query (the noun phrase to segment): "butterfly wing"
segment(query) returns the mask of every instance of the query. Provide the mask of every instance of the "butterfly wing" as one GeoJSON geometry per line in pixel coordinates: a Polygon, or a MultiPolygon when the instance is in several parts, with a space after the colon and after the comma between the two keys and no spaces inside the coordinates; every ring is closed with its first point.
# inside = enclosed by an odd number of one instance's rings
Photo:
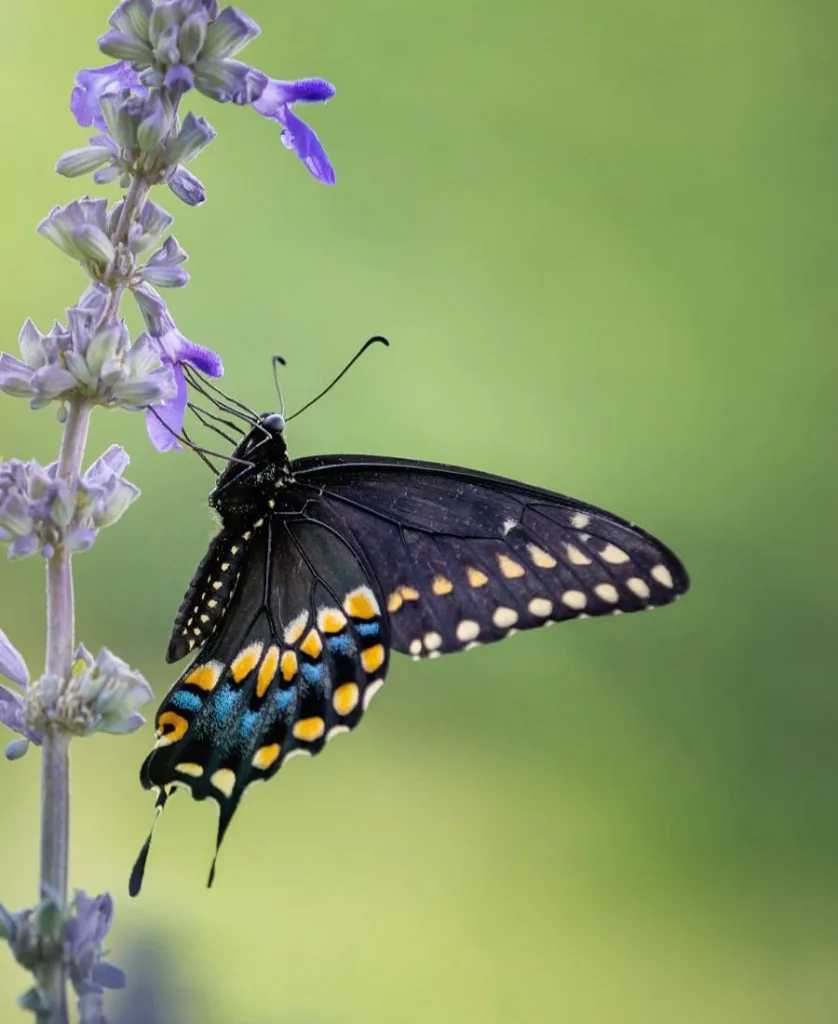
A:
{"type": "MultiPolygon", "coordinates": [[[[317,754],[331,736],[354,729],[387,673],[389,641],[387,623],[363,558],[344,539],[348,532],[337,516],[313,502],[311,515],[271,516],[251,534],[232,595],[214,633],[165,698],[156,716],[157,744],[140,771],[143,785],[169,793],[171,785],[187,787],[196,799],[214,798],[220,805],[219,844],[247,785],[270,777],[295,754],[317,754]]],[[[137,892],[142,871],[132,884],[137,892]]]]}
{"type": "Polygon", "coordinates": [[[690,583],[683,565],[666,546],[640,528],[608,512],[565,496],[498,477],[444,465],[364,456],[323,456],[293,461],[291,471],[298,487],[309,487],[341,514],[374,572],[389,617],[392,649],[419,657],[434,656],[501,639],[513,632],[567,619],[637,611],[667,604],[686,591],[690,583]]]}

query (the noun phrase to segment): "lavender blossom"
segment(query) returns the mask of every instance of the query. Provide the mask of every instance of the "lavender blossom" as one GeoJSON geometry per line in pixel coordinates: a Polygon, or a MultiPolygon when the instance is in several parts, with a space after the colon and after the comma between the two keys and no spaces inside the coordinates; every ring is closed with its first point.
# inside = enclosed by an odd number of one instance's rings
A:
{"type": "Polygon", "coordinates": [[[64,933],[65,955],[69,965],[69,973],[73,986],[80,998],[80,1014],[82,1022],[100,1019],[91,1014],[101,1012],[100,1001],[88,997],[100,996],[105,988],[119,989],[125,986],[125,975],[119,968],[103,959],[102,945],[110,929],[113,918],[113,899],[106,893],[91,899],[81,890],[77,890],[73,904],[73,914],[67,922],[64,933]]]}
{"type": "MultiPolygon", "coordinates": [[[[29,728],[25,722],[25,700],[19,693],[4,686],[0,686],[0,722],[24,738],[10,742],[5,751],[6,756],[10,761],[25,755],[30,742],[40,745],[43,737],[40,731],[29,728]]],[[[0,673],[26,693],[29,683],[29,673],[23,658],[0,629],[0,673]]]]}
{"type": "Polygon", "coordinates": [[[95,69],[82,69],[75,75],[75,87],[71,93],[70,108],[78,124],[83,127],[94,127],[101,132],[108,131],[100,106],[102,96],[128,89],[143,96],[147,95],[147,88],[141,83],[139,74],[129,61],[120,61],[114,64],[95,69]]]}
{"type": "Polygon", "coordinates": [[[114,734],[130,733],[142,726],[146,720],[137,710],[153,698],[153,692],[144,677],[107,649],[103,647],[95,659],[83,644],[75,652],[74,664],[68,680],[61,680],[45,674],[28,689],[24,703],[24,725],[42,736],[45,729],[54,725],[71,735],[86,736],[98,731],[114,734]]]}
{"type": "Polygon", "coordinates": [[[178,437],[182,427],[188,399],[187,386],[183,367],[188,366],[208,376],[219,377],[223,375],[223,366],[220,356],[212,350],[190,341],[178,329],[165,304],[153,287],[145,283],[133,291],[149,330],[146,336],[155,347],[163,364],[171,368],[177,388],[174,398],[147,410],[146,417],[147,432],[154,446],[161,452],[179,448],[178,437]]]}
{"type": "Polygon", "coordinates": [[[52,558],[58,550],[80,551],[91,547],[99,530],[116,522],[139,495],[139,489],[121,476],[129,461],[124,449],[114,444],[79,478],[70,481],[59,476],[57,461],[43,468],[35,459],[25,462],[15,459],[0,464],[0,542],[10,543],[9,558],[22,558],[39,551],[44,558],[52,558]]]}
{"type": "Polygon", "coordinates": [[[284,145],[295,152],[316,179],[328,185],[335,185],[335,173],[326,153],[315,132],[292,112],[291,108],[294,103],[324,102],[335,96],[335,87],[330,83],[317,77],[290,82],[270,79],[260,97],[251,104],[257,112],[276,121],[282,126],[280,138],[284,145]]]}
{"type": "Polygon", "coordinates": [[[96,404],[133,410],[168,401],[176,395],[176,384],[169,366],[165,365],[157,348],[143,335],[133,343],[122,318],[104,324],[104,319],[110,293],[104,284],[95,284],[84,293],[77,306],[67,311],[68,327],[56,322],[47,334],[41,334],[30,319],[25,322],[18,339],[23,360],[0,352],[0,391],[16,396],[29,398],[33,409],[41,408],[54,401],[66,402],[76,394],[96,404]]]}

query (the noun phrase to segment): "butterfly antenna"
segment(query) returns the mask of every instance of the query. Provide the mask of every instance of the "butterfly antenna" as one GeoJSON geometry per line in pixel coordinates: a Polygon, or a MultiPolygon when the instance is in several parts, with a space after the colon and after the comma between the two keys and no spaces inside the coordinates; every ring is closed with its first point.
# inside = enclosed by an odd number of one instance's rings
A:
{"type": "Polygon", "coordinates": [[[280,404],[280,415],[284,417],[285,409],[285,405],[279,378],[278,365],[286,366],[286,360],[278,354],[274,354],[272,358],[272,362],[275,384],[280,404]]]}
{"type": "Polygon", "coordinates": [[[289,422],[305,411],[327,394],[342,378],[364,353],[369,347],[376,343],[381,343],[389,348],[389,342],[384,336],[374,336],[367,340],[361,348],[337,376],[333,379],[331,383],[310,401],[292,415],[286,418],[286,422],[289,422]]]}
{"type": "Polygon", "coordinates": [[[129,881],[129,895],[134,898],[140,893],[151,844],[156,826],[159,820],[166,802],[171,792],[161,788],[155,804],[155,816],[151,828],[132,869],[129,881]]]}

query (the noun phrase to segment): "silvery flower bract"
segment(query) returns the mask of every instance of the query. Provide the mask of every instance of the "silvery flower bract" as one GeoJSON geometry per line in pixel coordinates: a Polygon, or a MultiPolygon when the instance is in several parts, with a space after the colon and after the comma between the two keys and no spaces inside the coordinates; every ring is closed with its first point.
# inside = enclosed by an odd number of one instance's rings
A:
{"type": "Polygon", "coordinates": [[[132,343],[123,319],[118,319],[102,327],[110,293],[104,285],[94,284],[82,296],[77,306],[67,311],[68,325],[64,327],[56,322],[47,334],[42,334],[29,319],[20,332],[19,342],[22,359],[0,352],[0,392],[29,398],[32,408],[41,408],[53,401],[64,401],[77,392],[96,404],[135,410],[172,399],[177,391],[171,368],[163,363],[159,351],[144,335],[132,343]]]}
{"type": "Polygon", "coordinates": [[[123,478],[122,474],[129,461],[124,449],[114,444],[78,480],[66,480],[58,476],[58,462],[43,467],[35,460],[25,462],[15,459],[0,464],[0,542],[9,543],[9,558],[25,557],[39,551],[45,557],[50,557],[62,546],[72,551],[84,550],[92,545],[98,530],[117,521],[139,494],[139,489],[123,478]]]}

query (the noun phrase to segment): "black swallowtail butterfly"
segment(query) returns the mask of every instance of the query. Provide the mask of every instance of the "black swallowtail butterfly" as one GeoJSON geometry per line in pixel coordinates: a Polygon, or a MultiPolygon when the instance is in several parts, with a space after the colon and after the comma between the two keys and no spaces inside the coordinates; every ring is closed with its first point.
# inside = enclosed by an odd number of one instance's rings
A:
{"type": "MultiPolygon", "coordinates": [[[[672,551],[645,531],[606,511],[559,494],[492,475],[420,461],[348,455],[288,459],[281,414],[265,414],[238,445],[208,498],[223,522],[181,603],[166,655],[170,663],[196,652],[196,656],[165,698],[156,715],[157,744],[140,769],[143,787],[159,789],[158,812],[175,786],[187,787],[196,799],[214,798],[220,808],[216,853],[247,785],[271,777],[292,756],[317,754],[333,736],[354,729],[384,682],[391,650],[425,659],[500,640],[515,632],[576,618],[634,612],[669,604],[689,588],[687,572],[672,551]]],[[[138,893],[151,839],[150,834],[131,875],[130,893],[138,893]]]]}

